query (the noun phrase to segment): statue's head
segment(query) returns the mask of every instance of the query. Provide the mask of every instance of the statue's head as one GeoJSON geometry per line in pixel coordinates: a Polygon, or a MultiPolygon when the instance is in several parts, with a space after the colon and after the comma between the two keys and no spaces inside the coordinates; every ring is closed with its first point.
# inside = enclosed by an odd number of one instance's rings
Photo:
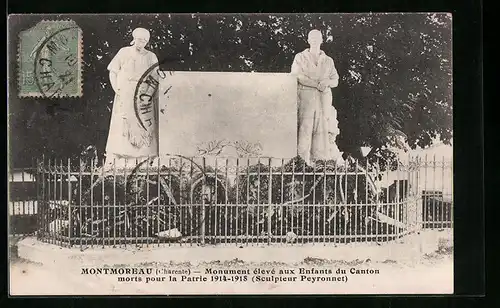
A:
{"type": "Polygon", "coordinates": [[[149,41],[150,37],[150,34],[148,30],[143,28],[137,28],[132,31],[133,40],[130,44],[141,50],[146,46],[149,41]]]}
{"type": "Polygon", "coordinates": [[[311,30],[308,35],[308,42],[309,44],[312,49],[317,48],[319,48],[323,42],[323,38],[322,34],[319,30],[313,29],[315,30],[311,30]]]}

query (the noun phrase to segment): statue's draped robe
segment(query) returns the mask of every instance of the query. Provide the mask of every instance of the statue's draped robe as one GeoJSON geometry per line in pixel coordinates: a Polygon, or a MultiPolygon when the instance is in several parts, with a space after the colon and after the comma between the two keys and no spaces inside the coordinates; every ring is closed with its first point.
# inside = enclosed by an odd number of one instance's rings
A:
{"type": "MultiPolygon", "coordinates": [[[[132,46],[120,49],[108,66],[108,70],[117,73],[117,87],[120,90],[115,95],[109,133],[106,148],[106,156],[109,164],[113,158],[134,158],[152,156],[156,156],[158,151],[157,141],[157,131],[155,128],[146,130],[141,126],[134,109],[134,95],[139,81],[142,75],[152,66],[158,62],[156,55],[150,51],[144,50],[140,53],[132,46]]],[[[155,97],[153,102],[157,107],[157,97],[155,97]]]]}
{"type": "MultiPolygon", "coordinates": [[[[335,142],[335,138],[339,133],[337,117],[337,113],[335,109],[332,105],[332,93],[330,87],[321,93],[318,89],[305,86],[299,83],[298,86],[298,140],[297,151],[299,156],[309,163],[315,160],[327,160],[339,158],[341,154],[335,142]]],[[[326,79],[334,80],[339,78],[333,59],[321,51],[317,63],[313,60],[313,55],[306,49],[295,56],[290,73],[297,75],[301,74],[306,76],[313,80],[318,81],[326,79]]]]}

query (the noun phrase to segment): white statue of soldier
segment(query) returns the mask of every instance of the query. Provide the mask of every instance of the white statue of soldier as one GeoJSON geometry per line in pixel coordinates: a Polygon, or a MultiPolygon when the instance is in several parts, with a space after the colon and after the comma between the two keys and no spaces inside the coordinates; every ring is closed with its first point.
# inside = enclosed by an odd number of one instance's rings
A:
{"type": "Polygon", "coordinates": [[[291,73],[297,76],[298,82],[298,139],[297,152],[299,156],[305,160],[307,164],[312,164],[316,161],[321,160],[342,159],[341,154],[335,142],[335,138],[339,133],[336,110],[332,105],[333,99],[331,89],[337,87],[339,82],[339,76],[332,58],[326,55],[324,51],[320,49],[323,39],[321,32],[318,30],[311,30],[308,35],[308,42],[310,47],[299,53],[295,57],[291,69],[291,73]]]}
{"type": "Polygon", "coordinates": [[[121,48],[112,60],[108,66],[110,82],[115,94],[112,114],[106,149],[106,165],[112,164],[115,159],[148,157],[157,156],[157,133],[154,131],[148,131],[141,126],[135,113],[134,104],[134,96],[138,83],[143,75],[149,68],[158,63],[158,57],[152,52],[144,48],[150,40],[150,35],[149,31],[143,28],[137,28],[132,32],[133,40],[129,46],[121,48]]]}

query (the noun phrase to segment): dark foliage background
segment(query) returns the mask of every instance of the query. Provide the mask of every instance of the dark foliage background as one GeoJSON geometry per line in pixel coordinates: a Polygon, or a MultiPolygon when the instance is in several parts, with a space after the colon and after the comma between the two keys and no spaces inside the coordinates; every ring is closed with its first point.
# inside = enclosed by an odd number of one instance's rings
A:
{"type": "MultiPolygon", "coordinates": [[[[90,145],[94,145],[102,156],[104,151],[112,108],[113,93],[108,80],[107,65],[120,48],[130,43],[132,30],[136,27],[145,27],[151,31],[150,49],[155,52],[160,60],[167,59],[162,69],[167,70],[269,72],[289,72],[294,55],[307,47],[306,39],[309,29],[318,28],[323,32],[325,42],[322,49],[334,59],[341,78],[340,86],[334,90],[334,105],[337,109],[341,133],[337,140],[340,150],[350,152],[354,147],[366,145],[377,149],[371,153],[385,157],[390,154],[389,147],[417,146],[426,147],[437,137],[446,143],[450,143],[452,136],[451,47],[451,15],[434,14],[353,14],[321,15],[317,14],[273,15],[266,14],[209,16],[205,14],[159,15],[109,15],[105,17],[92,15],[76,15],[70,16],[83,30],[84,50],[83,97],[67,99],[19,99],[17,95],[17,33],[33,26],[43,18],[39,16],[11,16],[9,20],[9,34],[13,43],[9,47],[9,111],[10,141],[9,146],[11,167],[30,166],[32,157],[46,156],[56,158],[65,158],[77,155],[90,145]]],[[[53,19],[69,17],[54,14],[53,19]]]]}

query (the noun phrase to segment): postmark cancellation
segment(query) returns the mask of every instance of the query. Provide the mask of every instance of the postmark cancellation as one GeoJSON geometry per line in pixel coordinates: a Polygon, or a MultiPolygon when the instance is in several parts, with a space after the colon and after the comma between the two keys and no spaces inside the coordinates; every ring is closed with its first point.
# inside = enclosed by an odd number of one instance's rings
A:
{"type": "Polygon", "coordinates": [[[23,31],[19,34],[18,57],[18,89],[20,97],[38,97],[49,98],[82,97],[82,70],[83,40],[82,31],[73,20],[43,20],[31,28],[23,31]]]}

